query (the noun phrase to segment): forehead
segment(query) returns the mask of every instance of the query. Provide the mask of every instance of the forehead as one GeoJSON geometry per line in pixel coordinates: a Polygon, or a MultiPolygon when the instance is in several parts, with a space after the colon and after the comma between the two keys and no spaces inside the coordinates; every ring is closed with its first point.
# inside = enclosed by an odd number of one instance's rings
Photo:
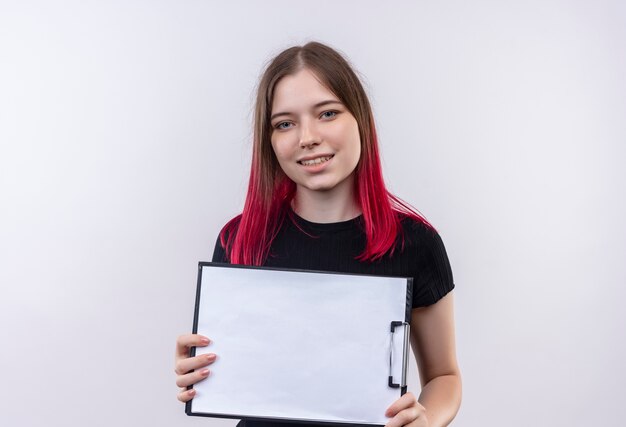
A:
{"type": "Polygon", "coordinates": [[[274,91],[274,96],[272,104],[272,112],[279,110],[286,110],[290,111],[305,108],[318,102],[326,100],[339,100],[327,87],[322,84],[314,73],[305,68],[294,74],[283,77],[277,84],[274,91]]]}

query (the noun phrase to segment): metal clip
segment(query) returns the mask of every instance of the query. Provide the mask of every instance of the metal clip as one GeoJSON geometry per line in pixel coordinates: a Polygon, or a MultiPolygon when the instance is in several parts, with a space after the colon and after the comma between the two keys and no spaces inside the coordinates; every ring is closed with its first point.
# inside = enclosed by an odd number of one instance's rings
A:
{"type": "Polygon", "coordinates": [[[406,389],[407,385],[406,376],[407,378],[409,353],[408,355],[409,343],[409,334],[410,326],[408,322],[396,321],[392,321],[390,329],[391,333],[389,365],[389,373],[388,386],[394,388],[402,388],[403,393],[406,389]],[[396,326],[404,326],[404,330],[403,345],[401,382],[399,384],[393,382],[392,364],[393,358],[393,350],[394,346],[393,341],[396,326]]]}

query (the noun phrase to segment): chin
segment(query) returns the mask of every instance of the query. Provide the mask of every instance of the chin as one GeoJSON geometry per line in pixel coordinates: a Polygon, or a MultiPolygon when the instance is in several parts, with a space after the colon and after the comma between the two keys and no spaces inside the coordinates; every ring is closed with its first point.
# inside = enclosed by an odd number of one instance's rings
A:
{"type": "Polygon", "coordinates": [[[299,186],[310,191],[325,192],[331,191],[339,186],[340,182],[330,182],[303,182],[299,183],[299,186]]]}
{"type": "Polygon", "coordinates": [[[323,177],[319,176],[317,177],[306,177],[310,179],[293,180],[298,186],[304,190],[319,192],[327,192],[335,190],[346,185],[350,185],[352,181],[350,176],[346,177],[328,176],[323,177]]]}
{"type": "Polygon", "coordinates": [[[310,191],[314,191],[323,192],[330,191],[335,188],[335,185],[302,185],[300,186],[310,191]]]}

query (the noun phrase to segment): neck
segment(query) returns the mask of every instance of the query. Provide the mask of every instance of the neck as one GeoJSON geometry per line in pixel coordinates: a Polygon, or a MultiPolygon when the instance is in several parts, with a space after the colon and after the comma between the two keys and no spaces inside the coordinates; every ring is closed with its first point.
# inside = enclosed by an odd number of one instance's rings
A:
{"type": "Polygon", "coordinates": [[[363,213],[354,198],[353,185],[353,179],[348,179],[330,190],[324,191],[317,191],[311,190],[298,186],[297,190],[293,203],[293,209],[298,215],[308,221],[318,223],[330,223],[346,221],[355,218],[363,213]]]}

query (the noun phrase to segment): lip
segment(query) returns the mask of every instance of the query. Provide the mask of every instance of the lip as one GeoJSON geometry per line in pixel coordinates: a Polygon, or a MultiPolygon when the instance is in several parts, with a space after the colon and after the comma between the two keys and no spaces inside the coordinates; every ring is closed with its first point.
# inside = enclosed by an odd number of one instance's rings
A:
{"type": "Polygon", "coordinates": [[[330,157],[330,158],[334,157],[334,154],[330,153],[319,153],[321,154],[317,154],[303,157],[298,159],[297,162],[298,163],[305,161],[311,160],[323,157],[330,157]]]}
{"type": "Polygon", "coordinates": [[[327,168],[334,158],[334,154],[322,154],[320,155],[316,155],[304,157],[298,161],[298,165],[303,168],[305,172],[313,174],[319,173],[323,171],[327,168]],[[303,165],[300,161],[312,160],[321,157],[331,157],[327,161],[317,164],[307,165],[303,165]]]}

